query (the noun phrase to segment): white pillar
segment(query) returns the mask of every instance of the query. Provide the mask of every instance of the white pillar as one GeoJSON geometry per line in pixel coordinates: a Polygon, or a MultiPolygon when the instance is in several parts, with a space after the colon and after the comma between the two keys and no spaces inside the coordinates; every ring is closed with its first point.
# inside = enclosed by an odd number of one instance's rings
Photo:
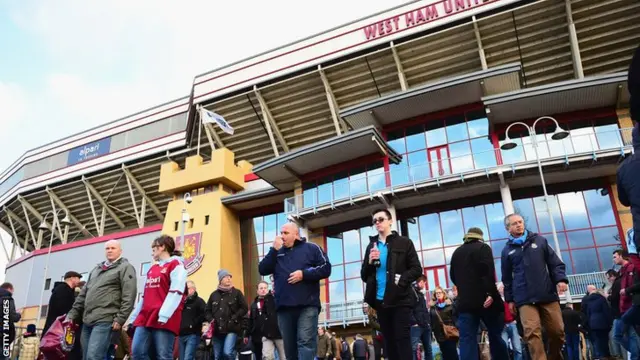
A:
{"type": "Polygon", "coordinates": [[[391,214],[392,219],[392,223],[391,228],[399,233],[400,231],[400,229],[398,229],[398,219],[396,215],[396,209],[394,205],[392,204],[390,204],[387,208],[387,209],[391,214]]]}
{"type": "Polygon", "coordinates": [[[509,185],[505,182],[500,185],[500,191],[503,205],[505,213],[505,215],[513,214],[515,212],[509,185]]]}

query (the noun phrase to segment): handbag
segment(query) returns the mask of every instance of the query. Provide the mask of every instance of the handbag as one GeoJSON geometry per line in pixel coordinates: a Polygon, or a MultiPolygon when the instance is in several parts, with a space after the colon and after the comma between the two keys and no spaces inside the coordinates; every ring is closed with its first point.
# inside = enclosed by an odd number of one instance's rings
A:
{"type": "Polygon", "coordinates": [[[444,334],[446,340],[458,340],[459,338],[459,330],[454,326],[445,324],[442,319],[437,309],[434,309],[435,312],[439,320],[442,325],[444,334]]]}
{"type": "Polygon", "coordinates": [[[483,360],[491,360],[490,347],[488,340],[488,333],[483,331],[481,336],[481,340],[479,344],[479,351],[480,359],[483,360]]]}
{"type": "Polygon", "coordinates": [[[40,342],[40,350],[44,358],[48,360],[65,360],[70,352],[73,348],[75,341],[75,337],[79,326],[72,322],[64,322],[66,315],[62,315],[56,319],[47,332],[42,338],[40,342]]]}

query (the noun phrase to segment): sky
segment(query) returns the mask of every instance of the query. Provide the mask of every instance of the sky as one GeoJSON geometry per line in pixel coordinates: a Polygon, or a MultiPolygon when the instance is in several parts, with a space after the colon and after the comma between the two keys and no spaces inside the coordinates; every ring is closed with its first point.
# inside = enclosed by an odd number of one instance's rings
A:
{"type": "MultiPolygon", "coordinates": [[[[326,0],[311,8],[309,2],[289,0],[261,1],[230,1],[106,0],[100,1],[0,0],[0,155],[0,172],[6,168],[27,150],[188,94],[195,75],[199,74],[407,2],[403,0],[326,0]]],[[[4,277],[5,255],[0,251],[0,281],[4,277]]],[[[9,235],[2,232],[5,243],[9,235]]]]}

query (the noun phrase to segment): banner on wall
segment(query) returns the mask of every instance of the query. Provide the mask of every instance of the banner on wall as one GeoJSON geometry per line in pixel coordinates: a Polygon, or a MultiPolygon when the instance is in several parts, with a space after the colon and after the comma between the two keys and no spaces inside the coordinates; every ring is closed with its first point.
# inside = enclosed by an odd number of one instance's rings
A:
{"type": "Polygon", "coordinates": [[[110,152],[110,148],[111,136],[100,140],[77,147],[69,151],[68,157],[68,161],[67,166],[69,166],[85,161],[101,156],[108,154],[110,152]]]}
{"type": "MultiPolygon", "coordinates": [[[[202,246],[202,233],[195,233],[193,234],[187,234],[184,236],[185,240],[183,254],[182,253],[185,263],[185,269],[187,270],[187,274],[191,275],[197,271],[201,267],[204,256],[201,251],[202,246]]],[[[182,242],[182,238],[177,236],[175,240],[176,244],[176,249],[180,249],[182,242]]]]}

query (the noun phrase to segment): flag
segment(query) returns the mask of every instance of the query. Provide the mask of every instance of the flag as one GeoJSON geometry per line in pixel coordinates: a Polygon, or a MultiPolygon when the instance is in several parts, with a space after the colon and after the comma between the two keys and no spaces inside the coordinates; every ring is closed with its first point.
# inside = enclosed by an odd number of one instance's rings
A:
{"type": "Polygon", "coordinates": [[[216,124],[226,133],[232,135],[234,134],[234,130],[223,117],[216,113],[202,108],[200,113],[203,124],[212,123],[216,124]]]}

